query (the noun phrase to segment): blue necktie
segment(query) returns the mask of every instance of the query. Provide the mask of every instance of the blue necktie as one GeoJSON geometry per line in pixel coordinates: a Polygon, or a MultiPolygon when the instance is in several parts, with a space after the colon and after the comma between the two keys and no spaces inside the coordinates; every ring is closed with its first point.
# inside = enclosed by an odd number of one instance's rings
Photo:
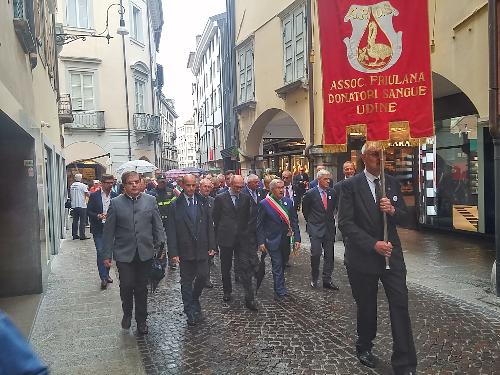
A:
{"type": "Polygon", "coordinates": [[[189,203],[188,210],[190,216],[193,222],[195,222],[196,216],[196,207],[194,203],[193,197],[189,197],[188,199],[189,203]]]}

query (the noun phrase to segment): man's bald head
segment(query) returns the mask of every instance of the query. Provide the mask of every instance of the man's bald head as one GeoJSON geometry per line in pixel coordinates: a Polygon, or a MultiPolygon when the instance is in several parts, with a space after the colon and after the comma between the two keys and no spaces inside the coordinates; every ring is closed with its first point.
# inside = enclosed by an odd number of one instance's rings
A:
{"type": "Polygon", "coordinates": [[[230,190],[235,194],[239,194],[244,185],[244,178],[240,175],[232,175],[230,181],[230,190]]]}
{"type": "Polygon", "coordinates": [[[196,188],[197,183],[196,178],[193,174],[187,174],[182,177],[183,192],[190,197],[194,195],[196,188]]]}

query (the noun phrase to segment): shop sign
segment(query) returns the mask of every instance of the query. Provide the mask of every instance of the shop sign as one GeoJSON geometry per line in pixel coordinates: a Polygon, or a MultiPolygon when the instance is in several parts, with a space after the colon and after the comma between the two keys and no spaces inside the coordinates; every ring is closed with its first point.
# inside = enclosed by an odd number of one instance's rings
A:
{"type": "Polygon", "coordinates": [[[324,126],[324,143],[337,151],[345,151],[348,134],[365,135],[369,141],[380,141],[386,143],[408,141],[412,144],[417,144],[419,139],[430,137],[434,134],[430,49],[427,0],[392,0],[388,1],[360,0],[318,0],[318,6],[323,76],[324,126]]]}

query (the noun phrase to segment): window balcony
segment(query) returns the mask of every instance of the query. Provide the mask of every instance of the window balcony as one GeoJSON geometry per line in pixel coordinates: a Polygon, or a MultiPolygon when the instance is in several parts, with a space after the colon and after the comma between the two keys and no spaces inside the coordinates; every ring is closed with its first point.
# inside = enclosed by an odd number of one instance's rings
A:
{"type": "Polygon", "coordinates": [[[61,124],[71,123],[75,121],[74,120],[72,108],[71,99],[69,94],[61,94],[59,98],[58,106],[58,110],[59,122],[61,124]]]}
{"type": "Polygon", "coordinates": [[[73,115],[74,121],[65,125],[65,129],[78,130],[105,130],[104,111],[73,111],[73,115]]]}
{"type": "Polygon", "coordinates": [[[160,123],[160,116],[144,113],[133,113],[133,120],[134,130],[139,133],[159,134],[161,130],[160,123]]]}

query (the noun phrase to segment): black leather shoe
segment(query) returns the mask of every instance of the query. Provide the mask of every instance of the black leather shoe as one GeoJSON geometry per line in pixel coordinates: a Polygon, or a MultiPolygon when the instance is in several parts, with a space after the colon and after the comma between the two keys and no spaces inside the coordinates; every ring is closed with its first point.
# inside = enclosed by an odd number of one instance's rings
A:
{"type": "Polygon", "coordinates": [[[194,315],[195,314],[190,314],[192,313],[188,314],[187,315],[187,322],[188,326],[195,326],[197,322],[196,323],[196,319],[194,315]]]}
{"type": "Polygon", "coordinates": [[[275,301],[280,302],[284,301],[286,297],[286,295],[279,295],[275,294],[274,299],[275,301]]]}
{"type": "Polygon", "coordinates": [[[141,323],[137,323],[137,330],[138,334],[142,335],[147,334],[148,334],[148,327],[146,322],[139,322],[141,323]]]}
{"type": "Polygon", "coordinates": [[[82,240],[86,240],[91,238],[89,237],[81,237],[78,239],[82,240]]]}
{"type": "Polygon", "coordinates": [[[211,289],[215,287],[214,286],[212,282],[208,281],[205,286],[205,288],[211,289]]]}
{"type": "Polygon", "coordinates": [[[130,329],[131,325],[131,321],[132,317],[127,315],[124,315],[121,322],[121,326],[122,328],[127,330],[130,329]]]}
{"type": "Polygon", "coordinates": [[[312,280],[310,283],[311,287],[314,288],[319,288],[319,281],[315,280],[312,280]]]}
{"type": "Polygon", "coordinates": [[[77,236],[73,236],[72,239],[75,240],[79,239],[81,237],[77,236]]]}
{"type": "Polygon", "coordinates": [[[255,300],[251,300],[253,301],[246,301],[245,303],[245,307],[252,311],[253,311],[257,312],[258,310],[257,304],[255,300]]]}
{"type": "Polygon", "coordinates": [[[196,323],[201,323],[205,321],[205,315],[200,311],[195,314],[195,319],[196,323]]]}
{"type": "Polygon", "coordinates": [[[105,290],[107,288],[107,284],[108,284],[107,280],[101,280],[101,290],[105,290]]]}
{"type": "Polygon", "coordinates": [[[334,284],[330,282],[323,282],[323,288],[337,291],[339,290],[338,286],[337,286],[334,284]]]}
{"type": "Polygon", "coordinates": [[[108,276],[107,281],[107,283],[113,283],[113,279],[112,278],[108,276]]]}
{"type": "Polygon", "coordinates": [[[372,353],[372,352],[368,350],[357,354],[357,356],[360,362],[364,365],[371,368],[375,368],[376,366],[376,358],[372,353]]]}
{"type": "Polygon", "coordinates": [[[223,297],[223,301],[226,302],[230,302],[231,300],[231,294],[229,293],[224,293],[223,297]]]}

